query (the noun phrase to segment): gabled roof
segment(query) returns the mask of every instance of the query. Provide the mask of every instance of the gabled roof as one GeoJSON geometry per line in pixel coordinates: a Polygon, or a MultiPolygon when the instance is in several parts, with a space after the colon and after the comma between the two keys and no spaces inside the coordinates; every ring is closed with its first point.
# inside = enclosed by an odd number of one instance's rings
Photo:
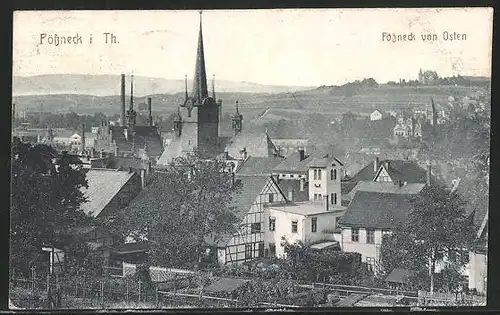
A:
{"type": "Polygon", "coordinates": [[[259,157],[267,157],[271,156],[275,153],[277,153],[277,149],[272,140],[267,133],[254,133],[244,130],[243,132],[237,135],[228,141],[228,143],[224,149],[231,155],[236,157],[241,155],[240,151],[245,148],[248,154],[249,155],[259,157]]]}
{"type": "Polygon", "coordinates": [[[127,171],[120,171],[108,169],[89,169],[86,174],[86,176],[88,183],[88,188],[82,188],[82,191],[88,199],[88,201],[82,204],[81,208],[86,214],[90,214],[96,218],[113,198],[132,177],[136,173],[130,173],[127,171]]]}
{"type": "Polygon", "coordinates": [[[240,191],[234,194],[231,204],[234,210],[234,214],[239,218],[243,219],[252,205],[256,202],[256,200],[260,193],[263,189],[268,181],[272,180],[270,176],[236,176],[234,181],[240,182],[242,186],[240,191]]]}
{"type": "Polygon", "coordinates": [[[426,183],[427,179],[427,171],[418,165],[415,161],[405,160],[386,160],[382,162],[380,167],[375,177],[381,172],[382,168],[386,170],[391,178],[393,182],[400,181],[410,183],[426,183]]]}
{"type": "Polygon", "coordinates": [[[282,172],[295,172],[300,173],[307,172],[309,168],[308,164],[313,158],[312,154],[305,153],[305,157],[301,162],[299,152],[294,152],[288,156],[272,170],[277,173],[282,172]]]}
{"type": "Polygon", "coordinates": [[[411,211],[411,207],[410,200],[416,195],[384,193],[363,191],[357,191],[348,207],[346,212],[340,220],[340,224],[344,226],[360,227],[365,228],[392,229],[400,225],[405,224],[411,211]]]}
{"type": "Polygon", "coordinates": [[[328,154],[325,155],[315,156],[308,164],[309,167],[326,167],[331,163],[337,164],[343,167],[343,163],[338,160],[337,158],[333,157],[328,154]]]}
{"type": "Polygon", "coordinates": [[[396,184],[388,182],[359,181],[349,194],[354,194],[358,191],[363,191],[384,193],[405,194],[419,194],[426,185],[427,184],[419,183],[407,183],[406,185],[400,186],[396,184]]]}
{"type": "Polygon", "coordinates": [[[249,156],[246,160],[242,162],[236,171],[236,175],[247,176],[267,176],[272,174],[274,168],[281,163],[285,159],[278,157],[259,157],[249,156]]]}
{"type": "Polygon", "coordinates": [[[130,139],[126,139],[124,129],[127,127],[119,126],[109,126],[112,133],[112,138],[116,143],[118,150],[124,152],[132,150],[132,146],[137,149],[143,149],[147,142],[147,151],[148,155],[153,156],[160,156],[163,151],[163,145],[161,137],[156,127],[152,126],[135,126],[135,137],[133,141],[129,138],[130,139]]]}

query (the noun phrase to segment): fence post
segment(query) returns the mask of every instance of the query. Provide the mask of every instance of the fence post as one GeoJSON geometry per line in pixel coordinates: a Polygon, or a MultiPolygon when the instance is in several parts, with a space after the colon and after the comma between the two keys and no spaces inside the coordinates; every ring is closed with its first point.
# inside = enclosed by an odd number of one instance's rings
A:
{"type": "Polygon", "coordinates": [[[156,284],[156,304],[157,308],[159,304],[158,293],[158,287],[156,284]]]}
{"type": "Polygon", "coordinates": [[[126,280],[126,300],[128,304],[129,301],[129,283],[127,278],[126,280]]]}
{"type": "Polygon", "coordinates": [[[139,288],[138,301],[140,304],[141,300],[141,281],[139,278],[139,284],[138,282],[139,286],[138,290],[139,288]]]}

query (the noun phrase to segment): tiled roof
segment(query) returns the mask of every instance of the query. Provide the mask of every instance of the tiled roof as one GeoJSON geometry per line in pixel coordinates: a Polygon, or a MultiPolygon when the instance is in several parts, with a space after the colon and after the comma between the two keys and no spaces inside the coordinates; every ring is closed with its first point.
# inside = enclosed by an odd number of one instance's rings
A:
{"type": "Polygon", "coordinates": [[[87,214],[91,214],[95,217],[97,217],[113,198],[132,177],[136,173],[130,173],[127,171],[120,171],[108,169],[89,169],[86,174],[86,176],[88,183],[88,188],[82,188],[82,191],[89,200],[81,205],[82,210],[87,214]]]}
{"type": "Polygon", "coordinates": [[[239,218],[243,219],[252,205],[254,204],[257,198],[267,182],[272,179],[267,176],[236,176],[234,180],[242,184],[240,191],[234,194],[231,204],[234,209],[234,214],[239,218]]]}
{"type": "Polygon", "coordinates": [[[313,167],[326,167],[331,163],[339,164],[341,167],[344,164],[337,159],[329,154],[321,155],[317,155],[315,154],[313,159],[308,163],[308,166],[313,167]]]}
{"type": "Polygon", "coordinates": [[[351,191],[352,192],[348,193],[353,195],[358,191],[363,191],[384,193],[405,194],[416,194],[420,193],[426,184],[418,183],[407,183],[406,185],[400,186],[396,184],[389,182],[360,181],[351,191]]]}
{"type": "Polygon", "coordinates": [[[416,195],[371,192],[365,191],[357,191],[348,207],[346,212],[340,220],[340,225],[369,228],[392,229],[400,225],[405,224],[411,211],[411,207],[410,200],[416,195]]]}
{"type": "Polygon", "coordinates": [[[148,251],[151,247],[151,243],[147,241],[141,241],[143,242],[130,243],[122,244],[117,246],[113,248],[113,252],[117,253],[118,254],[127,254],[132,253],[143,252],[148,251]]]}
{"type": "Polygon", "coordinates": [[[245,148],[246,148],[248,155],[259,157],[267,157],[271,155],[270,152],[277,152],[276,148],[271,139],[267,133],[253,133],[245,131],[230,139],[226,146],[225,151],[229,152],[230,155],[237,157],[241,155],[240,151],[245,148]]]}
{"type": "Polygon", "coordinates": [[[294,152],[283,160],[283,161],[272,170],[275,172],[298,172],[302,173],[308,171],[308,163],[312,160],[313,156],[310,154],[305,153],[305,157],[301,162],[299,152],[294,152]]]}
{"type": "Polygon", "coordinates": [[[153,156],[160,156],[163,152],[163,145],[162,140],[156,128],[157,127],[143,126],[135,126],[135,138],[133,142],[125,137],[124,130],[124,126],[110,126],[110,130],[112,131],[112,140],[115,141],[119,151],[132,151],[132,142],[135,148],[144,148],[146,142],[148,155],[153,156]]]}
{"type": "Polygon", "coordinates": [[[260,157],[250,156],[242,163],[241,163],[236,172],[237,175],[248,176],[267,176],[272,174],[274,168],[281,163],[285,159],[278,157],[260,157]]]}
{"type": "MultiPolygon", "coordinates": [[[[427,175],[427,171],[419,166],[417,162],[408,160],[381,160],[378,165],[385,165],[386,162],[389,162],[388,174],[394,182],[400,180],[409,183],[426,183],[427,175]]],[[[350,179],[342,183],[342,194],[347,194],[352,190],[359,181],[373,181],[373,180],[380,169],[380,166],[377,167],[377,171],[374,171],[374,166],[375,160],[364,167],[350,179]]],[[[433,176],[432,180],[437,180],[433,176]]]]}
{"type": "Polygon", "coordinates": [[[249,280],[244,279],[224,278],[220,278],[220,279],[212,283],[203,290],[207,292],[220,293],[231,293],[245,285],[249,280]]]}
{"type": "Polygon", "coordinates": [[[317,201],[309,201],[305,202],[289,203],[283,204],[269,205],[269,209],[272,210],[279,211],[296,214],[307,216],[310,215],[315,215],[327,213],[336,213],[340,211],[344,211],[346,208],[342,207],[332,205],[329,205],[329,209],[326,210],[325,202],[317,201]]]}
{"type": "Polygon", "coordinates": [[[415,272],[410,270],[398,268],[395,268],[395,269],[391,271],[389,275],[386,277],[385,281],[388,282],[404,284],[408,284],[410,279],[415,273],[415,272]]]}
{"type": "Polygon", "coordinates": [[[407,160],[384,160],[382,164],[389,174],[394,183],[399,180],[404,182],[411,183],[426,183],[427,177],[427,171],[419,166],[416,162],[407,160]],[[388,167],[386,167],[386,163],[388,163],[388,167]]]}

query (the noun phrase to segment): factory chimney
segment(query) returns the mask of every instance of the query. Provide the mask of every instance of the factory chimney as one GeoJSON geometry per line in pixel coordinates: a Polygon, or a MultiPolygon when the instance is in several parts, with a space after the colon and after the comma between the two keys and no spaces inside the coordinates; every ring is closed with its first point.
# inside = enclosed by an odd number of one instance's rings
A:
{"type": "Polygon", "coordinates": [[[85,124],[82,124],[82,133],[81,140],[82,144],[81,145],[82,151],[82,155],[85,155],[85,124]]]}
{"type": "Polygon", "coordinates": [[[147,98],[148,110],[148,114],[149,114],[148,118],[149,126],[152,127],[153,125],[152,108],[152,98],[150,97],[147,98]]]}
{"type": "Polygon", "coordinates": [[[121,74],[121,126],[125,126],[126,124],[126,110],[125,91],[125,74],[121,74]]]}

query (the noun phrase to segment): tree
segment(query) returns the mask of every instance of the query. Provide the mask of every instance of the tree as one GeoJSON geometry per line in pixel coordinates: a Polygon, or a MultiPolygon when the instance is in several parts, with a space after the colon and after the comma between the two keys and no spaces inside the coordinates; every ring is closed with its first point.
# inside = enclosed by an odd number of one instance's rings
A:
{"type": "Polygon", "coordinates": [[[124,236],[129,235],[137,239],[145,237],[154,244],[151,254],[152,263],[173,265],[196,261],[200,262],[208,247],[221,240],[223,235],[236,233],[239,221],[229,205],[232,199],[232,194],[238,190],[238,185],[232,185],[232,178],[224,161],[201,159],[197,153],[186,157],[179,157],[162,173],[156,173],[149,184],[141,193],[155,197],[151,203],[141,201],[141,195],[127,207],[115,221],[119,225],[124,236]]]}
{"type": "Polygon", "coordinates": [[[64,155],[54,164],[53,160],[57,155],[54,149],[45,145],[38,145],[34,146],[20,142],[18,138],[14,138],[12,149],[11,206],[11,265],[21,272],[28,272],[31,263],[37,262],[41,257],[41,250],[43,245],[47,245],[63,247],[66,245],[67,231],[84,224],[91,223],[91,219],[80,208],[80,204],[86,200],[80,188],[87,186],[84,170],[79,168],[80,161],[75,157],[64,155]]]}
{"type": "Polygon", "coordinates": [[[431,188],[427,188],[411,200],[411,211],[408,220],[404,226],[397,229],[391,236],[387,236],[382,245],[381,255],[383,265],[388,272],[393,268],[397,267],[411,269],[422,275],[422,271],[428,271],[430,292],[434,291],[434,280],[438,263],[457,269],[465,265],[468,258],[468,251],[472,246],[474,239],[473,223],[470,217],[466,215],[463,199],[455,192],[451,192],[445,188],[434,184],[431,188]]]}

